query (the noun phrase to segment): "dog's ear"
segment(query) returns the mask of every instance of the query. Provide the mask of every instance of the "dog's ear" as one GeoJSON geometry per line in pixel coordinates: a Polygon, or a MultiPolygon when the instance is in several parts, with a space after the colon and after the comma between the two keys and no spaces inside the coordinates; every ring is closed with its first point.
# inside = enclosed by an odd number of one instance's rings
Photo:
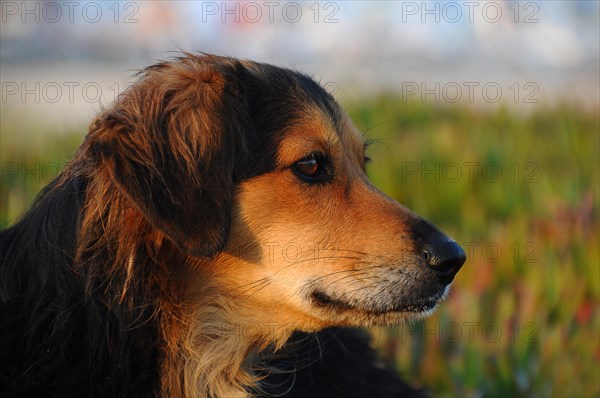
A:
{"type": "Polygon", "coordinates": [[[247,126],[247,110],[236,73],[241,67],[233,61],[207,57],[186,56],[174,62],[164,62],[142,71],[140,80],[124,92],[113,106],[102,113],[92,124],[88,138],[91,155],[98,164],[108,170],[110,177],[151,223],[183,250],[198,256],[212,256],[225,247],[230,225],[230,215],[234,191],[233,171],[235,159],[244,155],[244,131],[247,126]]]}

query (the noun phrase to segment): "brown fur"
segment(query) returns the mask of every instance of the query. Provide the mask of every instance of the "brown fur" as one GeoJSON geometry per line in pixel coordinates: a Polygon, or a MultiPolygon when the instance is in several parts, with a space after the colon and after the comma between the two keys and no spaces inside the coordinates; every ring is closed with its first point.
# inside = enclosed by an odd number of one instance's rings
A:
{"type": "Polygon", "coordinates": [[[85,290],[87,296],[102,295],[105,306],[135,309],[140,291],[151,298],[152,313],[143,319],[134,319],[127,329],[155,322],[160,338],[160,395],[171,397],[246,397],[252,389],[260,390],[265,353],[280,349],[295,331],[315,332],[327,327],[390,324],[426,314],[445,293],[451,279],[430,288],[436,272],[426,269],[422,252],[423,235],[440,233],[374,187],[365,175],[365,139],[331,97],[305,76],[255,63],[212,56],[185,55],[175,62],[165,62],[144,70],[139,81],[96,118],[82,147],[61,177],[57,190],[73,181],[86,181],[85,199],[80,218],[73,269],[90,275],[85,290]],[[297,162],[314,153],[325,156],[332,174],[326,183],[306,183],[294,172],[297,162]]]}

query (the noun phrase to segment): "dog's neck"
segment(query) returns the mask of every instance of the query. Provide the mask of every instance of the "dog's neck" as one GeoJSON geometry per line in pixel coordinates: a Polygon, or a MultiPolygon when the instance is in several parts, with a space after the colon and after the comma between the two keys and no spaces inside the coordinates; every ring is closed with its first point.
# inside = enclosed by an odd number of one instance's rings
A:
{"type": "Polygon", "coordinates": [[[175,336],[175,340],[166,342],[166,354],[163,369],[163,396],[247,397],[250,395],[249,391],[258,389],[259,373],[265,375],[262,358],[264,352],[280,349],[294,330],[288,327],[261,322],[255,315],[256,310],[206,282],[187,300],[192,304],[178,309],[177,320],[169,326],[174,328],[170,335],[175,336]]]}

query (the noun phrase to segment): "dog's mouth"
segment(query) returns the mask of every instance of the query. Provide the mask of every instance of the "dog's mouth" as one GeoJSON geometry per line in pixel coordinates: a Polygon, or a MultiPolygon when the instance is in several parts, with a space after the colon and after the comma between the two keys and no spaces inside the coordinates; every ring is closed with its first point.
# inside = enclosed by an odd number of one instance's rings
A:
{"type": "Polygon", "coordinates": [[[310,297],[312,303],[316,306],[325,309],[334,310],[338,312],[358,311],[366,314],[370,314],[376,316],[395,313],[416,316],[425,316],[430,314],[434,309],[447,295],[449,291],[450,285],[430,296],[417,298],[404,299],[375,300],[372,302],[351,302],[342,298],[337,298],[323,291],[317,289],[313,291],[310,297]]]}

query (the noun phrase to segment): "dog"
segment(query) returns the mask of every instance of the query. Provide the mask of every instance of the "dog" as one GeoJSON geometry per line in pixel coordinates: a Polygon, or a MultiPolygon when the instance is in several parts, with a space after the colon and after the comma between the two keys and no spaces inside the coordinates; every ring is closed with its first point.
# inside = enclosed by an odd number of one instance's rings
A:
{"type": "Polygon", "coordinates": [[[419,396],[422,392],[408,386],[376,356],[365,334],[355,327],[396,324],[428,315],[444,297],[466,257],[459,245],[432,225],[375,188],[366,177],[366,140],[329,93],[304,74],[271,65],[206,54],[185,54],[156,64],[140,72],[137,80],[111,105],[98,114],[71,162],[40,194],[29,211],[15,225],[0,233],[0,392],[1,396],[90,397],[382,397],[419,396]]]}

